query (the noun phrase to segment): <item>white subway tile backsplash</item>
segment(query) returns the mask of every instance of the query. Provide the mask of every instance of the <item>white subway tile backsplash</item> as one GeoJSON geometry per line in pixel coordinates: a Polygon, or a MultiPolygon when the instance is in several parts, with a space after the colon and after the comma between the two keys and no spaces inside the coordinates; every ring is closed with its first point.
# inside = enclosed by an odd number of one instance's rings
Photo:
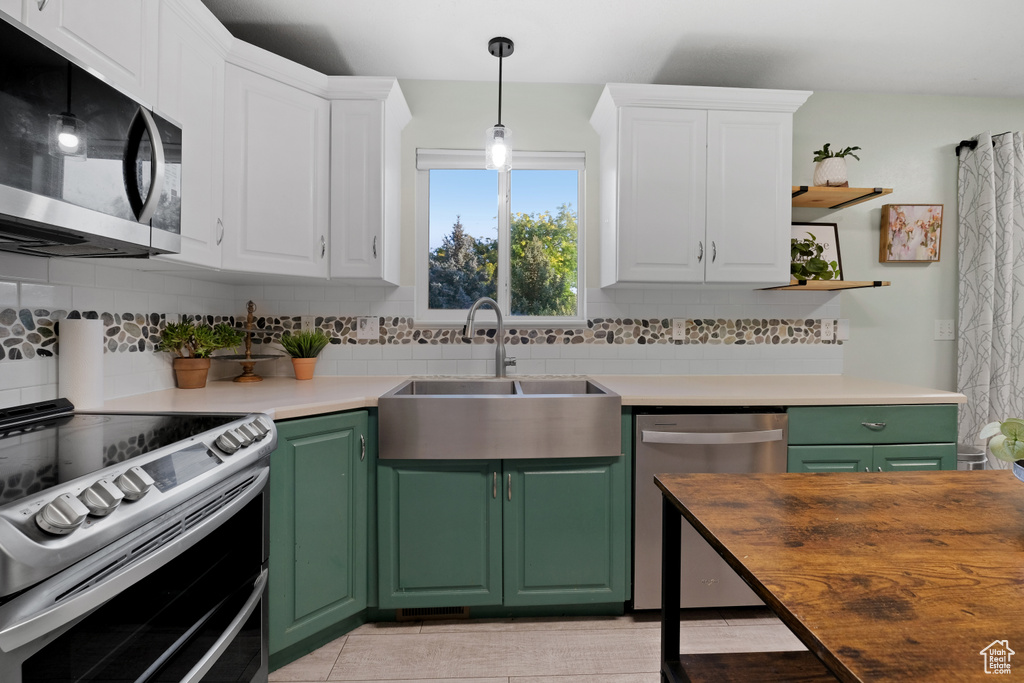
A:
{"type": "Polygon", "coordinates": [[[149,303],[149,294],[128,288],[124,289],[115,290],[114,295],[114,310],[121,312],[145,312],[149,303]]]}
{"type": "Polygon", "coordinates": [[[371,360],[366,362],[366,374],[371,375],[394,375],[398,374],[398,360],[371,360]]]}
{"type": "Polygon", "coordinates": [[[0,252],[0,272],[3,278],[13,280],[46,282],[48,278],[48,260],[36,257],[4,252],[0,252]]]}
{"type": "Polygon", "coordinates": [[[549,359],[544,361],[544,372],[548,374],[576,374],[576,361],[569,359],[549,359]]]}
{"type": "Polygon", "coordinates": [[[311,302],[325,300],[325,286],[298,286],[294,288],[294,296],[296,300],[303,300],[311,302]]]}
{"type": "Polygon", "coordinates": [[[7,408],[17,406],[23,403],[22,398],[22,391],[19,389],[0,389],[0,408],[7,408]]]}
{"type": "Polygon", "coordinates": [[[17,282],[0,282],[0,308],[19,308],[19,286],[17,282]]]}
{"type": "Polygon", "coordinates": [[[97,264],[94,268],[94,282],[97,287],[112,289],[131,289],[133,285],[133,271],[122,268],[102,265],[97,264]]]}
{"type": "Polygon", "coordinates": [[[95,278],[95,264],[62,258],[52,258],[48,260],[49,270],[48,282],[92,287],[96,285],[95,278]]]}
{"type": "Polygon", "coordinates": [[[72,308],[72,287],[68,285],[57,285],[30,283],[21,283],[20,300],[20,306],[26,308],[43,308],[53,310],[67,310],[72,308]]]}
{"type": "Polygon", "coordinates": [[[427,375],[453,375],[458,374],[458,361],[452,360],[427,360],[427,375]]]}

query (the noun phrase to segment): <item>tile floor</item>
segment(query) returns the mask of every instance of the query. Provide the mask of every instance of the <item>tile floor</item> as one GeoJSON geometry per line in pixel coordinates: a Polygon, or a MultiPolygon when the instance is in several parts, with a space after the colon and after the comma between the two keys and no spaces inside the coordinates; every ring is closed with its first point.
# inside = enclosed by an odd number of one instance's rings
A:
{"type": "MultiPolygon", "coordinates": [[[[463,683],[658,683],[659,616],[657,612],[643,612],[617,617],[578,617],[460,620],[367,624],[270,675],[270,681],[300,683],[319,681],[391,681],[407,683],[447,680],[463,683]]],[[[681,621],[681,651],[691,653],[803,650],[802,644],[765,608],[739,608],[715,610],[686,610],[681,621]]]]}

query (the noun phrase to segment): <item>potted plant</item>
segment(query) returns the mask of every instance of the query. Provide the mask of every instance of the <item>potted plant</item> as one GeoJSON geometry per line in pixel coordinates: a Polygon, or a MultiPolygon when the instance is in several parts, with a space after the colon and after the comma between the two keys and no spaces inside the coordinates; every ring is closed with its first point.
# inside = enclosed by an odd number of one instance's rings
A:
{"type": "Polygon", "coordinates": [[[827,280],[838,279],[839,275],[838,261],[827,261],[821,258],[825,247],[816,241],[816,236],[808,232],[808,237],[803,239],[791,238],[791,277],[799,281],[814,280],[827,280]]]}
{"type": "Polygon", "coordinates": [[[859,157],[853,152],[862,149],[858,146],[845,148],[839,151],[830,150],[830,143],[825,143],[823,148],[814,152],[815,167],[813,177],[814,186],[848,187],[846,157],[851,156],[859,161],[859,157]]]}
{"type": "Polygon", "coordinates": [[[223,322],[214,326],[198,323],[190,318],[185,318],[179,322],[165,324],[159,350],[176,353],[173,363],[177,386],[182,389],[201,388],[205,386],[210,365],[210,356],[215,350],[237,346],[242,340],[243,334],[223,322]]]}
{"type": "Polygon", "coordinates": [[[321,329],[315,330],[305,330],[294,333],[285,332],[281,338],[280,343],[291,357],[296,379],[303,380],[312,379],[314,372],[317,357],[330,341],[330,337],[321,329]]]}
{"type": "Polygon", "coordinates": [[[1016,418],[1010,418],[1001,422],[992,422],[984,426],[979,434],[979,438],[988,440],[988,448],[994,457],[1007,462],[1013,463],[1014,474],[1024,482],[1024,419],[1016,418]]]}

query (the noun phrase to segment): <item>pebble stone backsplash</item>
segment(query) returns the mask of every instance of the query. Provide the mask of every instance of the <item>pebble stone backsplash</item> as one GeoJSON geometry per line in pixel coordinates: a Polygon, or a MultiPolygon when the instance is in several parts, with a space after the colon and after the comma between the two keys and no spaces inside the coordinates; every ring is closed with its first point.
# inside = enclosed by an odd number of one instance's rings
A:
{"type": "MultiPolygon", "coordinates": [[[[842,344],[820,339],[821,320],[815,319],[686,319],[684,339],[672,339],[670,319],[594,318],[587,321],[586,326],[541,328],[508,328],[504,339],[508,345],[637,344],[722,344],[729,345],[842,344]]],[[[90,311],[0,308],[0,359],[9,361],[52,356],[58,352],[58,326],[61,318],[102,318],[106,334],[105,353],[156,352],[167,315],[159,313],[111,313],[90,311]]],[[[331,344],[465,344],[462,328],[417,326],[410,317],[379,317],[380,333],[377,339],[357,339],[355,316],[316,316],[314,325],[331,335],[331,344]]],[[[300,329],[301,316],[259,316],[254,322],[253,343],[275,343],[285,331],[300,329]]],[[[207,323],[223,322],[242,328],[244,316],[192,316],[207,323]]],[[[487,343],[494,338],[495,328],[483,328],[476,331],[475,343],[487,343]]]]}

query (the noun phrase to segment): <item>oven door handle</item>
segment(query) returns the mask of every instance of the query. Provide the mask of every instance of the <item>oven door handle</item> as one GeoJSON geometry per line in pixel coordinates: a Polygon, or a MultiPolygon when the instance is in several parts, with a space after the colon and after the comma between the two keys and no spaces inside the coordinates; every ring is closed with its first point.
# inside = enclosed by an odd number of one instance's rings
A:
{"type": "Polygon", "coordinates": [[[642,430],[642,442],[647,443],[682,444],[737,444],[770,442],[783,440],[783,429],[772,429],[770,430],[727,432],[671,432],[648,430],[642,430]]]}
{"type": "Polygon", "coordinates": [[[181,679],[181,683],[197,683],[210,670],[241,630],[247,620],[259,606],[267,583],[268,575],[268,570],[264,568],[255,581],[253,591],[244,604],[239,612],[233,619],[226,629],[198,663],[181,679]]]}

